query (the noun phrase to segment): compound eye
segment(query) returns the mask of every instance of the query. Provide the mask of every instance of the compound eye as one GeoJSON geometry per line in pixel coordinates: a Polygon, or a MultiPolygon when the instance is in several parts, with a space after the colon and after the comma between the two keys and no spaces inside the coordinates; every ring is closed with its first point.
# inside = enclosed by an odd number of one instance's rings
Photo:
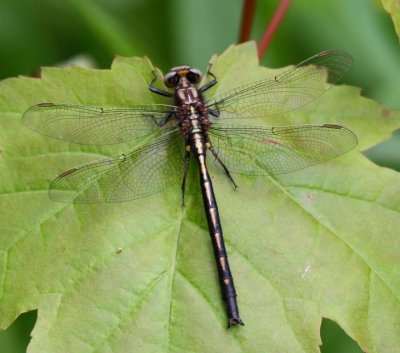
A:
{"type": "Polygon", "coordinates": [[[193,68],[192,67],[189,71],[189,73],[187,75],[188,80],[192,83],[196,84],[200,82],[202,75],[201,71],[197,69],[193,68]]]}
{"type": "Polygon", "coordinates": [[[170,88],[171,88],[175,87],[179,80],[179,77],[177,73],[175,72],[169,72],[169,73],[165,75],[164,80],[165,85],[170,88]]]}

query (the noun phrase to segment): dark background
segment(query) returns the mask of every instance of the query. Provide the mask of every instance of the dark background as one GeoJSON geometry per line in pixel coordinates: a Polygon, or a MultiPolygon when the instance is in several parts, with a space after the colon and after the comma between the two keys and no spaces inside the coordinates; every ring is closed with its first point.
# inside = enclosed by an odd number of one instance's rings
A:
{"type": "MultiPolygon", "coordinates": [[[[148,56],[155,65],[161,68],[164,72],[173,66],[188,64],[199,68],[204,71],[211,56],[222,52],[238,38],[242,6],[242,0],[91,0],[2,0],[0,4],[0,79],[21,75],[38,75],[41,66],[53,66],[71,62],[86,63],[99,68],[109,68],[114,56],[148,56]]],[[[400,109],[400,56],[399,45],[390,16],[383,11],[380,0],[356,0],[348,1],[326,0],[294,0],[261,63],[272,68],[297,63],[320,51],[333,48],[346,50],[354,56],[355,64],[345,83],[361,87],[363,95],[373,98],[389,108],[400,109]]],[[[14,353],[25,352],[36,316],[35,312],[20,316],[14,325],[0,335],[0,353],[14,353]]],[[[354,353],[362,351],[334,323],[325,320],[322,327],[323,353],[354,353]]],[[[375,163],[400,170],[400,137],[396,136],[365,153],[375,163]]],[[[275,0],[257,1],[252,39],[259,40],[279,1],[275,0]]]]}

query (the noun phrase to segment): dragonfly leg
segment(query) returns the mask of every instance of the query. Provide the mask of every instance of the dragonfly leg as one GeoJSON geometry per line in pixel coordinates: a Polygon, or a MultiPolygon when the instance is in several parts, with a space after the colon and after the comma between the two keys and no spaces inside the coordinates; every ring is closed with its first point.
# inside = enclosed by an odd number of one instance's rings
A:
{"type": "Polygon", "coordinates": [[[161,127],[165,125],[174,114],[175,112],[171,110],[172,111],[167,112],[163,118],[159,121],[158,122],[154,115],[150,114],[144,114],[143,116],[147,117],[152,119],[155,125],[161,127]]]}
{"type": "Polygon", "coordinates": [[[225,165],[218,155],[211,143],[208,140],[209,146],[209,148],[215,158],[221,166],[228,177],[235,188],[236,190],[238,187],[229,170],[225,165]]]}
{"type": "Polygon", "coordinates": [[[157,80],[157,76],[154,70],[152,72],[154,77],[153,78],[148,87],[149,90],[154,93],[167,97],[172,97],[173,95],[173,94],[169,92],[158,88],[153,85],[156,80],[157,80]]]}
{"type": "Polygon", "coordinates": [[[209,114],[215,117],[219,117],[220,116],[220,112],[219,110],[215,110],[208,108],[207,110],[209,114]]]}
{"type": "Polygon", "coordinates": [[[213,79],[209,82],[203,86],[198,89],[199,92],[203,92],[207,90],[212,87],[218,82],[215,75],[210,71],[211,69],[212,64],[210,63],[209,62],[206,74],[211,76],[213,79]]]}
{"type": "Polygon", "coordinates": [[[164,126],[175,113],[174,111],[170,111],[159,121],[161,122],[157,122],[157,125],[160,127],[164,126]]]}
{"type": "Polygon", "coordinates": [[[186,206],[185,205],[185,193],[186,179],[188,172],[189,168],[190,154],[190,146],[187,146],[186,148],[186,152],[184,160],[184,170],[182,182],[181,186],[182,200],[182,207],[186,206]]]}

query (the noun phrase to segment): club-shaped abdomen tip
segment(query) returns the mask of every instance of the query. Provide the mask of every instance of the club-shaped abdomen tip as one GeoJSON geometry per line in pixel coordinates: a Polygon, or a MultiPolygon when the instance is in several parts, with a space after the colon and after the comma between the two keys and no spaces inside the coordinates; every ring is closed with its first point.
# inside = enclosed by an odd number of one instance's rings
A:
{"type": "Polygon", "coordinates": [[[232,317],[234,318],[230,318],[228,322],[228,328],[233,327],[231,326],[239,325],[244,326],[244,322],[238,317],[232,317]]]}

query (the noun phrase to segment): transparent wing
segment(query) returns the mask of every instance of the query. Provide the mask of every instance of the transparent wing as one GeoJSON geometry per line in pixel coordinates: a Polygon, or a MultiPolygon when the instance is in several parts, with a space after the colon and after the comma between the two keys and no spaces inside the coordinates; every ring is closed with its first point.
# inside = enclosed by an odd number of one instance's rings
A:
{"type": "Polygon", "coordinates": [[[162,136],[151,143],[121,155],[92,162],[66,171],[56,178],[52,183],[49,190],[49,195],[52,200],[63,202],[90,203],[125,201],[145,197],[161,191],[165,188],[179,182],[182,177],[183,165],[182,153],[184,145],[182,137],[177,129],[162,136]]]}
{"type": "Polygon", "coordinates": [[[274,77],[260,80],[228,91],[209,100],[207,104],[210,110],[219,111],[221,119],[228,118],[238,118],[267,117],[272,115],[281,114],[293,110],[310,102],[320,95],[334,84],[339,81],[350,68],[353,62],[352,56],[345,52],[336,50],[329,50],[318,54],[306,60],[285,72],[274,77]]]}
{"type": "Polygon", "coordinates": [[[329,160],[350,151],[357,145],[357,137],[349,130],[341,126],[329,124],[318,126],[307,125],[299,126],[269,127],[245,127],[240,125],[220,124],[215,123],[209,132],[211,142],[219,157],[231,173],[251,175],[274,175],[287,173],[329,160]]]}
{"type": "Polygon", "coordinates": [[[150,134],[160,129],[156,123],[170,111],[174,109],[174,106],[152,104],[146,105],[140,105],[129,107],[96,107],[50,103],[41,103],[26,110],[23,116],[23,122],[26,127],[48,136],[80,144],[93,144],[98,145],[120,143],[150,134]]]}

